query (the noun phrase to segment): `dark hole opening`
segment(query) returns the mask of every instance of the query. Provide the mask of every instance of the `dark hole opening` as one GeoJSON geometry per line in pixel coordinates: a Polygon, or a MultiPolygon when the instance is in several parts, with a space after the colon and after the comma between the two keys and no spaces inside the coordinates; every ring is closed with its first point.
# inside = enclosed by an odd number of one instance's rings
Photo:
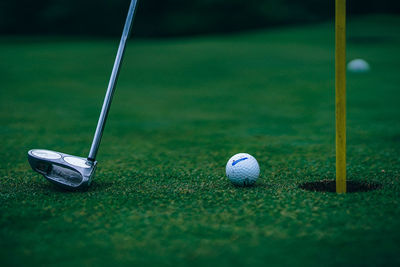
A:
{"type": "MultiPolygon", "coordinates": [[[[323,180],[321,181],[307,182],[299,185],[300,188],[306,190],[310,191],[323,192],[336,192],[336,181],[332,180],[323,180]]],[[[349,193],[362,192],[366,192],[378,189],[382,186],[378,183],[373,182],[351,181],[347,181],[346,185],[347,187],[347,192],[349,193]]]]}

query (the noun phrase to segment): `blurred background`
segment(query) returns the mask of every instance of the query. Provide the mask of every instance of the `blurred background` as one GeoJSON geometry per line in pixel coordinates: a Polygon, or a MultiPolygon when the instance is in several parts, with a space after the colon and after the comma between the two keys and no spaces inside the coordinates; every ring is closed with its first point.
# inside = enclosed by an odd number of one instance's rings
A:
{"type": "MultiPolygon", "coordinates": [[[[142,0],[139,5],[134,30],[136,36],[157,38],[164,37],[205,34],[225,33],[297,23],[310,23],[332,19],[334,12],[334,1],[308,0],[299,1],[295,0],[198,0],[142,0]]],[[[0,34],[15,35],[19,34],[38,35],[89,35],[104,36],[119,35],[124,21],[130,0],[38,0],[34,1],[28,0],[1,0],[0,5],[0,34]]],[[[349,14],[390,13],[400,13],[400,1],[390,0],[350,0],[347,4],[349,14]]]]}

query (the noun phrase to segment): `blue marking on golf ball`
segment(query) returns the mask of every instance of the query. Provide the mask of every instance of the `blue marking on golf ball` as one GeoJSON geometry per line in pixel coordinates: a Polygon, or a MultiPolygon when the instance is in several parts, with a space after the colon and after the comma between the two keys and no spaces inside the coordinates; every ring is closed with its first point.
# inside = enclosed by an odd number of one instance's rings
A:
{"type": "Polygon", "coordinates": [[[236,165],[238,163],[247,159],[249,158],[246,157],[244,158],[240,158],[242,159],[235,160],[232,162],[232,166],[236,165]]]}

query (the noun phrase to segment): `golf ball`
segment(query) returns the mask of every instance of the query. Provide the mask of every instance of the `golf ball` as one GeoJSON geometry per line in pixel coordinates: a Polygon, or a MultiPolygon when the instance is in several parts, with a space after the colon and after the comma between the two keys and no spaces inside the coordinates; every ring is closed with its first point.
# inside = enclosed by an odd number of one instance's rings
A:
{"type": "Polygon", "coordinates": [[[351,61],[350,61],[347,66],[348,71],[356,73],[368,72],[370,70],[370,66],[365,60],[361,59],[355,59],[351,61]]]}
{"type": "Polygon", "coordinates": [[[249,154],[245,153],[240,153],[235,155],[230,158],[226,165],[226,174],[229,179],[234,185],[241,186],[248,186],[254,184],[259,176],[260,170],[257,160],[249,154]]]}

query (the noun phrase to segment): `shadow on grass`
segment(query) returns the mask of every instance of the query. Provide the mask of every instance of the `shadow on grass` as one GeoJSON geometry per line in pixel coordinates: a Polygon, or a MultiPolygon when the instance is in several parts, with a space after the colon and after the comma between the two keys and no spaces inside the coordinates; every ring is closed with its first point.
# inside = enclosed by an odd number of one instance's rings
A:
{"type": "Polygon", "coordinates": [[[229,186],[232,188],[244,190],[250,189],[267,188],[271,186],[263,183],[257,183],[245,185],[238,185],[231,183],[229,183],[229,186]]]}
{"type": "Polygon", "coordinates": [[[37,185],[38,188],[44,190],[48,192],[64,193],[66,194],[73,193],[80,194],[78,193],[97,192],[101,192],[109,190],[115,184],[111,182],[93,182],[92,185],[86,188],[72,189],[61,187],[46,181],[37,185]]]}
{"type": "MultiPolygon", "coordinates": [[[[333,180],[321,180],[323,181],[307,182],[299,185],[300,188],[304,190],[318,192],[336,192],[336,182],[333,180]]],[[[347,181],[346,186],[347,184],[347,192],[350,193],[362,192],[366,192],[379,189],[381,186],[381,184],[373,182],[351,181],[347,181]]]]}

